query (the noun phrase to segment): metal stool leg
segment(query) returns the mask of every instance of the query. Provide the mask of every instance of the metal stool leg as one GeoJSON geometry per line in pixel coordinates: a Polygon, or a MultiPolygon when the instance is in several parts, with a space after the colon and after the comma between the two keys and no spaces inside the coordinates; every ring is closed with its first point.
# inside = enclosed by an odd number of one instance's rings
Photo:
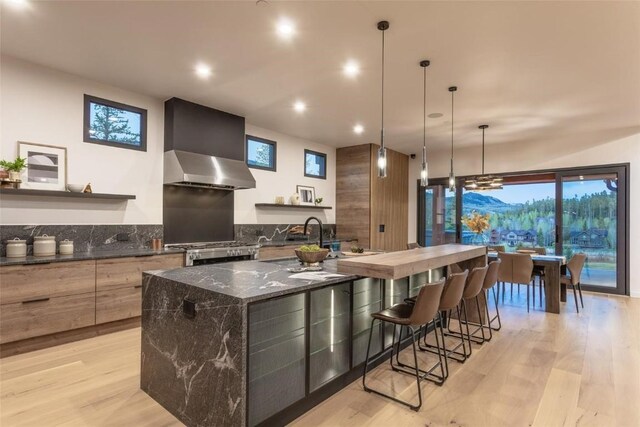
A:
{"type": "Polygon", "coordinates": [[[498,296],[494,289],[494,296],[496,309],[497,315],[492,318],[490,322],[491,324],[497,317],[498,323],[498,328],[495,328],[493,329],[497,331],[501,329],[501,322],[498,304],[498,296]]]}
{"type": "Polygon", "coordinates": [[[579,313],[579,309],[577,297],[576,287],[575,285],[571,285],[572,289],[573,289],[574,297],[576,308],[577,313],[579,313]]]}
{"type": "Polygon", "coordinates": [[[581,289],[581,285],[579,282],[577,285],[580,298],[581,306],[584,310],[583,298],[581,289]]]}

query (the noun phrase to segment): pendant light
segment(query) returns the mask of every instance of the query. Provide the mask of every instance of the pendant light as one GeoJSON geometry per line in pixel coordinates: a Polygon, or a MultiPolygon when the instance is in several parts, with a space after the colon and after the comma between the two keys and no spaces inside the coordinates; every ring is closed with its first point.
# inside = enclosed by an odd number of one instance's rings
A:
{"type": "Polygon", "coordinates": [[[482,166],[481,175],[466,179],[464,186],[466,190],[484,191],[489,190],[502,189],[503,182],[503,178],[501,177],[490,175],[485,175],[485,169],[484,165],[485,161],[485,130],[490,126],[485,124],[477,127],[482,130],[482,166]]]}
{"type": "Polygon", "coordinates": [[[451,154],[450,163],[449,186],[449,190],[453,192],[456,190],[456,181],[453,164],[454,160],[454,133],[453,135],[454,129],[454,94],[457,90],[457,86],[453,86],[448,89],[451,93],[451,154]]]}
{"type": "Polygon", "coordinates": [[[378,30],[380,30],[382,34],[382,53],[381,94],[381,123],[380,146],[377,157],[378,178],[385,178],[387,175],[387,153],[384,142],[384,90],[384,77],[385,55],[385,32],[389,27],[389,21],[380,21],[377,25],[378,30]]]}
{"type": "Polygon", "coordinates": [[[422,165],[420,177],[421,186],[425,188],[428,184],[428,167],[426,151],[426,91],[427,84],[426,73],[426,69],[430,64],[430,60],[421,60],[420,65],[423,69],[423,140],[422,161],[422,165]]]}

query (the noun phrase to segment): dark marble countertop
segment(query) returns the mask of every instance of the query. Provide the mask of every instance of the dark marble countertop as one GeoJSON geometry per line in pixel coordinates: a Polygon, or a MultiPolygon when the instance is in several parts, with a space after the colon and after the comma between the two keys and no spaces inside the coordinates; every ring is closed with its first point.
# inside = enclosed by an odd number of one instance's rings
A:
{"type": "MultiPolygon", "coordinates": [[[[240,261],[216,264],[203,265],[171,270],[161,270],[147,273],[168,280],[208,290],[240,299],[244,304],[304,291],[310,289],[357,279],[356,275],[346,275],[318,280],[311,280],[292,278],[292,273],[286,270],[300,265],[296,259],[283,259],[274,261],[240,261]]],[[[337,273],[336,259],[327,259],[323,264],[323,272],[337,273]]]]}
{"type": "Polygon", "coordinates": [[[163,249],[158,251],[147,248],[131,249],[109,250],[98,250],[87,252],[77,252],[72,255],[63,255],[57,254],[53,256],[40,257],[30,256],[18,258],[14,258],[0,257],[0,266],[13,265],[27,265],[74,261],[102,259],[143,256],[159,255],[179,253],[184,253],[183,249],[163,249]]]}

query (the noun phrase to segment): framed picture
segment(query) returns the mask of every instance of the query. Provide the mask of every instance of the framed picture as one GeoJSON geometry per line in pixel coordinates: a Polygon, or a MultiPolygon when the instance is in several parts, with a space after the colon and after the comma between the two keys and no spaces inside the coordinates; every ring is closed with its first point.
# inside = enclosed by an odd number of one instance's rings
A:
{"type": "Polygon", "coordinates": [[[84,142],[142,151],[147,151],[147,143],[146,139],[147,129],[147,110],[140,108],[92,96],[84,94],[84,117],[83,130],[84,142]]]}
{"type": "Polygon", "coordinates": [[[308,186],[297,185],[297,192],[300,197],[300,205],[315,206],[315,188],[308,186]]]}
{"type": "Polygon", "coordinates": [[[307,177],[323,179],[326,179],[326,154],[306,149],[304,151],[304,158],[305,162],[304,167],[304,175],[307,177]]]}
{"type": "Polygon", "coordinates": [[[28,189],[55,190],[65,191],[67,182],[67,152],[66,147],[62,147],[26,142],[18,142],[18,153],[19,157],[27,159],[27,168],[22,180],[21,188],[28,189]]]}

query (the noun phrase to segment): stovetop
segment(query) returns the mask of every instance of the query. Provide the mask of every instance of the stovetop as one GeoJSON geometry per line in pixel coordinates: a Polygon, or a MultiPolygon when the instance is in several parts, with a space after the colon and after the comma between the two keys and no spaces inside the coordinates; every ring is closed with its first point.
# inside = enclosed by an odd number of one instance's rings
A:
{"type": "Polygon", "coordinates": [[[220,248],[232,248],[245,247],[254,248],[259,246],[256,244],[250,244],[241,242],[233,241],[220,241],[216,242],[203,242],[191,243],[169,244],[165,245],[166,248],[174,248],[188,250],[215,249],[220,248]]]}

